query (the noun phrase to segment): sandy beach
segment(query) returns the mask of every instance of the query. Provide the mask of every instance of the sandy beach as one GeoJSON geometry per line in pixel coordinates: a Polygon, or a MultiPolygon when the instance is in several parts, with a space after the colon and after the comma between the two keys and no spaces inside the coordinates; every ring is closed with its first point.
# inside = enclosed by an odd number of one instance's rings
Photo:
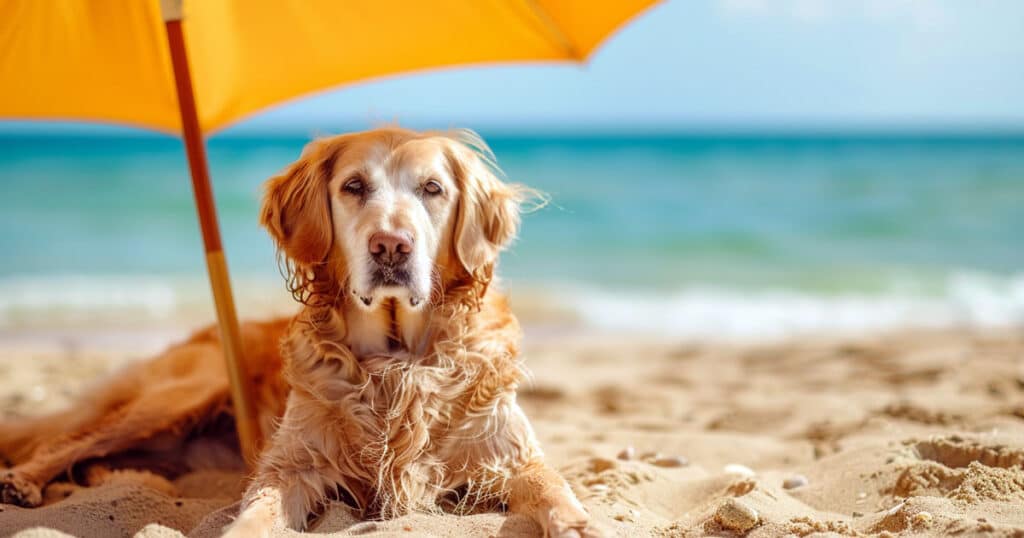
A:
{"type": "MultiPolygon", "coordinates": [[[[763,343],[729,343],[574,330],[568,335],[527,337],[525,353],[534,381],[519,394],[551,462],[564,473],[603,529],[613,536],[726,536],[893,535],[1024,536],[1024,335],[1019,331],[949,330],[838,337],[801,337],[763,343]]],[[[145,479],[123,472],[97,478],[93,488],[57,482],[46,491],[47,505],[33,510],[0,505],[0,536],[213,536],[230,519],[244,484],[244,475],[228,460],[222,468],[196,470],[169,480],[145,479]]],[[[168,335],[161,333],[146,339],[86,338],[6,340],[0,362],[0,411],[6,416],[45,412],[68,404],[84,386],[123,363],[137,359],[168,335]]],[[[311,532],[341,536],[535,536],[539,529],[526,518],[496,513],[469,515],[414,515],[383,522],[356,522],[343,505],[335,504],[312,525],[311,532]]]]}
{"type": "Polygon", "coordinates": [[[303,532],[271,528],[271,537],[530,538],[584,524],[561,482],[539,463],[534,441],[507,396],[519,370],[485,364],[488,354],[507,365],[510,308],[525,331],[520,350],[527,375],[517,394],[545,455],[590,514],[595,535],[613,538],[1024,537],[1024,2],[758,0],[414,2],[127,0],[0,1],[0,95],[0,538],[217,538],[237,517],[262,437],[283,400],[273,334],[248,326],[240,339],[233,322],[294,317],[300,308],[317,308],[285,344],[286,374],[297,387],[249,501],[237,534],[313,512],[303,532]],[[104,398],[82,399],[95,386],[220,322],[142,377],[122,376],[104,398]],[[340,497],[379,515],[431,506],[395,519],[364,521],[340,497]],[[37,445],[21,434],[44,422],[51,442],[37,445]],[[504,501],[530,516],[469,508],[504,501]],[[251,428],[246,391],[265,412],[251,428]],[[230,367],[218,372],[215,333],[230,367]],[[75,407],[50,421],[21,421],[75,407]]]}

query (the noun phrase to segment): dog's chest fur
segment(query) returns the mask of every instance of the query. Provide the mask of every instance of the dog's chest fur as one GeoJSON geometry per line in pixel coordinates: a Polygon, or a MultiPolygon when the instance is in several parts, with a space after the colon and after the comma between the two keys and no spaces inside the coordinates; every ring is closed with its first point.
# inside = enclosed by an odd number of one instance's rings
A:
{"type": "Polygon", "coordinates": [[[285,340],[286,375],[292,388],[286,411],[290,428],[277,434],[296,437],[317,468],[326,463],[331,472],[319,479],[342,487],[368,515],[394,516],[411,510],[434,509],[436,500],[452,489],[467,486],[478,497],[485,497],[492,481],[504,479],[490,470],[509,468],[509,462],[524,461],[536,453],[536,442],[528,423],[514,400],[519,369],[508,361],[473,352],[472,348],[460,347],[458,357],[434,353],[418,357],[407,353],[356,357],[347,346],[337,344],[329,323],[296,325],[285,340]],[[514,371],[500,366],[508,362],[514,371]]]}

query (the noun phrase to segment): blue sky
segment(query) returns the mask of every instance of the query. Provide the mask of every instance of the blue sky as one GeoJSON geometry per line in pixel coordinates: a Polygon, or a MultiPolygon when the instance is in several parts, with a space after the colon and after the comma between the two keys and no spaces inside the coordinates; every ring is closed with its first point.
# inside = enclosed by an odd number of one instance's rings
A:
{"type": "Polygon", "coordinates": [[[467,126],[485,130],[547,128],[568,130],[807,129],[877,128],[942,129],[1024,128],[1024,0],[676,0],[655,7],[607,41],[587,65],[508,66],[452,69],[354,85],[274,108],[232,128],[232,132],[263,131],[333,132],[393,121],[413,127],[467,126]]]}
{"type": "Polygon", "coordinates": [[[279,107],[241,125],[243,129],[272,129],[284,126],[308,130],[365,125],[394,120],[414,126],[444,127],[454,125],[515,128],[538,126],[572,129],[596,127],[685,128],[772,128],[887,127],[934,128],[995,126],[1024,129],[1024,2],[1017,0],[710,0],[666,2],[648,12],[611,38],[586,66],[507,66],[443,71],[358,85],[279,107]]]}

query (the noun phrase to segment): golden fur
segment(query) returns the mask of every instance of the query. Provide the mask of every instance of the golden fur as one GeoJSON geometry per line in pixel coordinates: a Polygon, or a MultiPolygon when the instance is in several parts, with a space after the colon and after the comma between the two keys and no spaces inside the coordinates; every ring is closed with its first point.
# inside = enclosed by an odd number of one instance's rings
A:
{"type": "MultiPolygon", "coordinates": [[[[516,234],[520,204],[528,190],[498,180],[487,147],[473,133],[437,134],[390,128],[314,141],[285,173],[268,181],[260,220],[277,243],[291,292],[305,307],[291,320],[243,324],[243,344],[263,431],[270,434],[236,521],[225,530],[229,536],[260,536],[277,526],[301,529],[328,498],[338,495],[354,504],[364,518],[392,517],[412,511],[505,507],[536,519],[547,536],[594,535],[588,516],[562,478],[544,464],[541,449],[514,395],[524,373],[518,357],[519,327],[504,298],[491,285],[498,253],[516,234]],[[405,285],[371,285],[365,238],[377,231],[401,231],[414,238],[405,285]],[[428,196],[422,190],[426,180],[439,192],[428,196]]],[[[230,412],[227,382],[216,332],[210,328],[149,361],[131,367],[84,397],[81,403],[63,414],[5,424],[0,429],[0,449],[15,465],[0,475],[1,500],[32,507],[42,502],[41,490],[48,482],[77,463],[140,449],[174,452],[230,412]]]]}

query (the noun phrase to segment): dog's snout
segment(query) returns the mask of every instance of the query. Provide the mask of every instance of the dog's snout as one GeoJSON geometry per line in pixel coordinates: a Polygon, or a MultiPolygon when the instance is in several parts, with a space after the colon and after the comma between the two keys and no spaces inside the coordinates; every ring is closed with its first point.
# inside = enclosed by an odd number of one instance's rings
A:
{"type": "Polygon", "coordinates": [[[412,251],[412,240],[409,234],[404,232],[381,232],[374,233],[370,238],[369,243],[369,251],[375,261],[385,265],[398,265],[404,263],[408,258],[412,251]]]}

